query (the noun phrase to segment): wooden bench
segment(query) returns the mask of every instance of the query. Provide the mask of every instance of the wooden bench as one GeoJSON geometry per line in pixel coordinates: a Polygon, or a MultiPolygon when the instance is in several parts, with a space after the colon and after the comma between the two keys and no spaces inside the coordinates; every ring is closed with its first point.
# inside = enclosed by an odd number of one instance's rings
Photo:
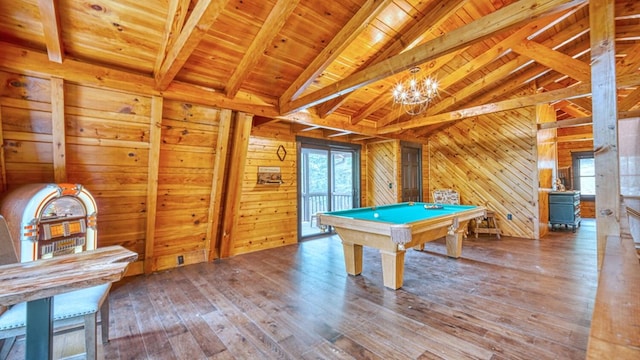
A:
{"type": "Polygon", "coordinates": [[[621,227],[621,236],[608,236],[598,283],[598,286],[592,319],[586,359],[610,359],[623,360],[640,359],[640,262],[638,261],[635,243],[629,231],[629,227],[622,216],[621,227]]]}
{"type": "MultiPolygon", "coordinates": [[[[85,338],[86,359],[92,360],[97,358],[97,315],[100,311],[102,343],[108,342],[109,332],[109,317],[108,294],[112,283],[108,283],[88,288],[74,291],[54,296],[53,300],[54,330],[59,332],[84,326],[85,338]]],[[[12,306],[7,309],[0,309],[0,339],[4,339],[0,352],[0,360],[6,359],[17,337],[26,334],[26,303],[22,302],[12,306]]],[[[0,215],[0,264],[18,263],[18,259],[5,219],[0,215]]]]}

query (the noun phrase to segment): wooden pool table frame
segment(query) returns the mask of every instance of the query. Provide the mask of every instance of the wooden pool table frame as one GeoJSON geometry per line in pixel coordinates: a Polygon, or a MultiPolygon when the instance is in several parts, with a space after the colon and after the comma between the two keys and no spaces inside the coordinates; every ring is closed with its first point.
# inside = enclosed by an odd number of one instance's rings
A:
{"type": "Polygon", "coordinates": [[[448,257],[460,258],[462,249],[462,239],[469,220],[484,217],[486,208],[479,206],[474,208],[454,213],[403,224],[393,224],[384,222],[365,220],[329,214],[319,214],[319,224],[333,226],[342,241],[347,274],[354,275],[361,275],[363,263],[363,245],[379,249],[381,256],[384,286],[394,290],[402,287],[403,279],[405,249],[412,247],[417,250],[423,250],[425,243],[439,239],[446,236],[446,248],[448,257]],[[399,232],[410,233],[410,240],[402,246],[392,240],[392,235],[399,232]]]}

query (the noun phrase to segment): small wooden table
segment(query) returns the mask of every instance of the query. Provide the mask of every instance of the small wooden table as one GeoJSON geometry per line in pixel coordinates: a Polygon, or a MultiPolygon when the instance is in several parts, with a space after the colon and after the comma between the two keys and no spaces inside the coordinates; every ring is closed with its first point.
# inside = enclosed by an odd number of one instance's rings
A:
{"type": "Polygon", "coordinates": [[[26,342],[26,359],[52,359],[53,296],[58,294],[120,280],[123,276],[129,263],[137,259],[138,254],[119,246],[110,246],[93,250],[46,259],[0,266],[0,305],[7,306],[26,301],[27,303],[26,342]]]}
{"type": "Polygon", "coordinates": [[[482,233],[485,234],[496,234],[498,240],[501,238],[501,233],[495,216],[495,212],[487,209],[484,217],[480,217],[476,219],[476,225],[474,229],[475,238],[478,238],[478,234],[482,233]],[[480,223],[484,220],[482,219],[486,219],[487,227],[480,227],[480,223]]]}

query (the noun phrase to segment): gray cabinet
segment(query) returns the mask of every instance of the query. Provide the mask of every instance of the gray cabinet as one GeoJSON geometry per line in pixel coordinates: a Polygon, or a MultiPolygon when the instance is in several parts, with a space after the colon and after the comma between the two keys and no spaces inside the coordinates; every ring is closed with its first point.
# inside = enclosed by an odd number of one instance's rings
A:
{"type": "Polygon", "coordinates": [[[580,224],[581,219],[580,214],[580,191],[554,191],[549,193],[549,221],[551,225],[551,229],[554,230],[554,225],[565,225],[565,227],[571,226],[574,233],[576,229],[580,224]]]}

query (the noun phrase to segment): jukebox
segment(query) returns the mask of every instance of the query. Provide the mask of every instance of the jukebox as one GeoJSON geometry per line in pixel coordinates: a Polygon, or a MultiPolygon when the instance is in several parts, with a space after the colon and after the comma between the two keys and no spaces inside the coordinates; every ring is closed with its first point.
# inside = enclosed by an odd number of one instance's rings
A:
{"type": "Polygon", "coordinates": [[[29,261],[88,250],[95,249],[97,245],[97,236],[96,223],[97,207],[94,199],[88,191],[79,184],[26,184],[6,193],[2,198],[0,205],[0,214],[5,217],[21,262],[29,261]]]}

